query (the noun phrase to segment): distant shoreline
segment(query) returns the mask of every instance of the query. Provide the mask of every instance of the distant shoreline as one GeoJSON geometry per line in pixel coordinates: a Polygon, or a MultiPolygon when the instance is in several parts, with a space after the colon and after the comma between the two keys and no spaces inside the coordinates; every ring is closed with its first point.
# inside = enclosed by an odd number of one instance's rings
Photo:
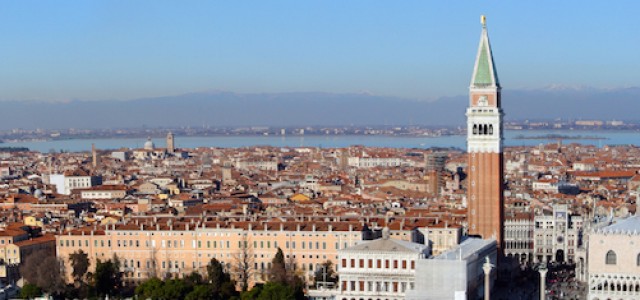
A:
{"type": "Polygon", "coordinates": [[[598,136],[579,136],[581,135],[575,136],[563,135],[547,134],[549,135],[532,136],[528,136],[520,135],[513,137],[513,139],[520,140],[549,140],[553,139],[574,140],[608,140],[609,138],[598,136]]]}
{"type": "MultiPolygon", "coordinates": [[[[463,136],[463,133],[447,133],[449,134],[431,135],[409,134],[333,134],[309,134],[301,135],[297,134],[281,135],[272,134],[268,135],[260,134],[206,134],[181,135],[177,137],[209,138],[226,137],[250,137],[261,138],[259,137],[271,138],[275,137],[284,138],[325,137],[384,137],[407,138],[440,138],[450,136],[463,136]]],[[[10,139],[5,141],[0,141],[8,144],[14,143],[35,142],[69,141],[78,140],[105,140],[128,139],[140,139],[144,141],[148,138],[157,139],[163,139],[167,137],[164,135],[128,135],[126,136],[86,136],[51,138],[14,139],[10,139]]]]}

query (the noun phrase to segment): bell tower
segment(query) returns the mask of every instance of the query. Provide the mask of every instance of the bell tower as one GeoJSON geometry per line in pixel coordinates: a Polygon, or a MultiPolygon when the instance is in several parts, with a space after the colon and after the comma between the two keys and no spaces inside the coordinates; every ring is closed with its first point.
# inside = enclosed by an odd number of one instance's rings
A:
{"type": "Polygon", "coordinates": [[[174,153],[175,151],[174,136],[172,132],[168,132],[166,139],[167,151],[170,153],[174,153]]]}
{"type": "Polygon", "coordinates": [[[501,107],[501,88],[494,63],[486,25],[486,18],[481,16],[482,30],[470,87],[470,104],[466,111],[467,121],[468,172],[467,181],[467,210],[468,231],[469,235],[478,235],[485,239],[494,238],[498,241],[498,248],[503,249],[504,200],[503,141],[503,131],[502,120],[504,114],[501,107]]]}

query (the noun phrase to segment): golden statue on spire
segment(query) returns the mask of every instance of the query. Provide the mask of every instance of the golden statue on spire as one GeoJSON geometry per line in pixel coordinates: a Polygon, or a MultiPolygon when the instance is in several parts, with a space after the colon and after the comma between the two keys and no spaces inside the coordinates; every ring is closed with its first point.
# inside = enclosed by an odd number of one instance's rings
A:
{"type": "Polygon", "coordinates": [[[485,15],[481,15],[480,20],[481,18],[481,23],[483,27],[486,27],[486,19],[485,15]]]}

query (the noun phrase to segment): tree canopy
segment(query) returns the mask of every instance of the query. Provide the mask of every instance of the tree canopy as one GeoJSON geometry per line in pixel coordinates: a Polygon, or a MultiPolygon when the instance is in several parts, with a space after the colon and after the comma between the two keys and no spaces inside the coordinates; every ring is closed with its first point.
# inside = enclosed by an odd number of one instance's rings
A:
{"type": "Polygon", "coordinates": [[[64,293],[65,285],[62,273],[60,261],[54,255],[49,255],[45,252],[34,252],[26,258],[20,269],[21,275],[27,282],[36,286],[44,292],[54,295],[64,293]]]}
{"type": "Polygon", "coordinates": [[[97,260],[96,267],[95,271],[93,275],[94,285],[96,293],[100,296],[113,295],[119,291],[122,286],[122,274],[120,271],[120,263],[117,257],[112,258],[104,262],[97,260]]]}
{"type": "Polygon", "coordinates": [[[69,255],[69,259],[71,264],[72,270],[72,277],[74,278],[75,282],[82,283],[84,282],[85,274],[86,276],[90,264],[87,253],[86,253],[81,250],[79,250],[69,255]]]}
{"type": "Polygon", "coordinates": [[[164,281],[155,277],[147,280],[141,284],[135,289],[135,293],[138,297],[143,299],[162,300],[182,299],[195,300],[225,300],[237,298],[238,294],[235,289],[235,282],[232,281],[230,276],[225,270],[223,265],[217,259],[212,259],[207,267],[208,280],[205,280],[198,272],[193,272],[181,279],[167,279],[164,281]]]}

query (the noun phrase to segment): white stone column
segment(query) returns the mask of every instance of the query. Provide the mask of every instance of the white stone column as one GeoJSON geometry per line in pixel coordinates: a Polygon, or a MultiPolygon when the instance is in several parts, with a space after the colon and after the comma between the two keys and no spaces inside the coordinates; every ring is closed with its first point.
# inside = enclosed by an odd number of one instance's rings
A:
{"type": "Polygon", "coordinates": [[[546,290],[546,276],[548,269],[547,271],[546,263],[543,263],[538,270],[540,274],[540,300],[545,300],[546,290]]]}
{"type": "Polygon", "coordinates": [[[484,299],[486,300],[490,300],[490,276],[493,265],[490,262],[490,261],[489,257],[484,258],[486,259],[485,263],[483,264],[483,268],[485,276],[484,299]]]}

